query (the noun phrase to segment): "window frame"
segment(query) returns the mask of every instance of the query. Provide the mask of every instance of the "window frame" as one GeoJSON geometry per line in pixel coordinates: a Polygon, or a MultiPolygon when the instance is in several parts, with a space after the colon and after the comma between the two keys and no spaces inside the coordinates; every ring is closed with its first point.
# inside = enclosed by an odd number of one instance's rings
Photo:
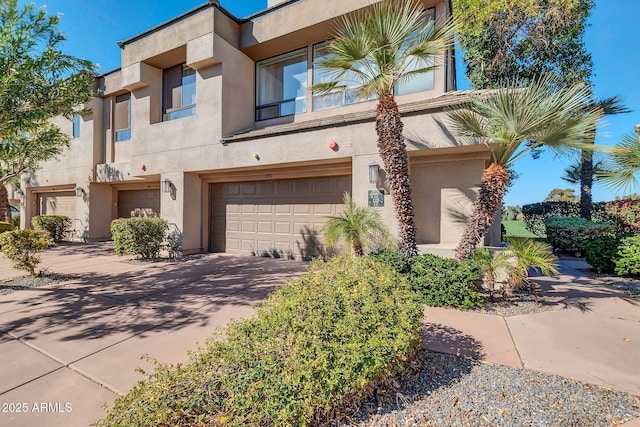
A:
{"type": "MultiPolygon", "coordinates": [[[[162,111],[162,121],[165,122],[196,115],[197,92],[196,81],[197,81],[196,74],[197,74],[196,70],[190,67],[185,63],[182,63],[163,69],[162,80],[162,97],[161,101],[162,111]],[[180,106],[168,108],[165,107],[166,97],[166,71],[177,67],[181,67],[180,72],[180,106]],[[184,92],[183,88],[186,86],[190,87],[193,86],[193,94],[194,102],[185,106],[183,103],[184,99],[184,92]],[[185,77],[188,77],[193,76],[193,82],[186,85],[184,84],[185,77]],[[191,71],[189,74],[185,75],[185,69],[191,71]]],[[[175,102],[172,95],[172,104],[175,102]]]]}
{"type": "Polygon", "coordinates": [[[72,139],[76,139],[80,138],[81,132],[81,115],[77,113],[73,113],[72,124],[72,139]]]}
{"type": "Polygon", "coordinates": [[[114,142],[121,142],[126,141],[131,139],[131,132],[132,128],[131,123],[131,116],[132,108],[131,97],[131,92],[114,96],[114,120],[114,142]],[[128,115],[127,113],[128,127],[120,129],[116,129],[116,113],[117,109],[118,99],[123,97],[128,96],[128,115]],[[119,136],[122,135],[122,137],[119,136]]]}
{"type": "Polygon", "coordinates": [[[282,118],[306,113],[308,111],[309,91],[309,44],[299,48],[260,60],[255,62],[255,85],[254,108],[254,120],[257,122],[282,118]],[[304,61],[306,65],[305,70],[305,93],[303,97],[297,97],[284,99],[277,101],[258,105],[258,99],[260,91],[260,75],[259,73],[261,66],[276,64],[296,57],[298,53],[300,58],[304,57],[304,61]],[[279,114],[272,117],[260,118],[259,111],[278,106],[279,114]],[[294,102],[294,112],[290,114],[282,114],[282,105],[294,102]],[[300,100],[304,101],[304,111],[295,112],[296,102],[300,100]]]}

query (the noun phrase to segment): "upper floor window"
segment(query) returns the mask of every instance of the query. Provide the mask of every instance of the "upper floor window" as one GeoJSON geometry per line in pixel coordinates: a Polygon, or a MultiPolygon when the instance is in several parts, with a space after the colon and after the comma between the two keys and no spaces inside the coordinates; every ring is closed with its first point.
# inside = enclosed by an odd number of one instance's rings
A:
{"type": "MultiPolygon", "coordinates": [[[[434,71],[430,70],[416,74],[409,78],[398,81],[394,89],[394,95],[401,95],[435,89],[434,88],[434,71]]],[[[406,65],[405,72],[409,72],[427,68],[432,68],[435,63],[434,57],[428,58],[419,58],[414,56],[410,56],[406,65]]],[[[425,20],[426,25],[434,25],[435,13],[435,8],[432,8],[425,11],[425,20]]]]}
{"type": "Polygon", "coordinates": [[[81,116],[78,114],[74,114],[73,117],[73,126],[72,135],[74,139],[80,137],[80,128],[81,116]]]}
{"type": "Polygon", "coordinates": [[[307,47],[298,50],[258,62],[256,74],[256,120],[263,120],[291,115],[306,112],[307,94],[307,47]]]}
{"type": "Polygon", "coordinates": [[[163,119],[164,121],[190,116],[195,114],[196,95],[196,75],[193,69],[184,64],[180,64],[163,70],[163,119]]]}
{"type": "Polygon", "coordinates": [[[114,116],[114,120],[115,142],[122,141],[131,139],[131,109],[130,94],[117,95],[115,99],[114,116]]]}

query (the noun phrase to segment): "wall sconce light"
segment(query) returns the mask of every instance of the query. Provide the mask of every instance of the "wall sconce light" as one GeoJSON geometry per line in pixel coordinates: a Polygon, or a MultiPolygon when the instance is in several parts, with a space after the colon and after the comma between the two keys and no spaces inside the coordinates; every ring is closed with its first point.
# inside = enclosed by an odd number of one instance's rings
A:
{"type": "Polygon", "coordinates": [[[14,199],[23,200],[24,196],[24,192],[20,189],[18,189],[14,191],[13,196],[14,199]]]}
{"type": "Polygon", "coordinates": [[[171,191],[172,186],[172,182],[168,179],[164,179],[161,184],[161,189],[162,193],[170,193],[171,191]]]}
{"type": "Polygon", "coordinates": [[[76,187],[75,189],[75,193],[76,197],[83,197],[85,194],[85,190],[81,187],[76,187]]]}
{"type": "Polygon", "coordinates": [[[379,169],[380,169],[378,164],[374,162],[373,162],[369,164],[369,183],[378,183],[379,181],[380,174],[379,173],[379,169]]]}

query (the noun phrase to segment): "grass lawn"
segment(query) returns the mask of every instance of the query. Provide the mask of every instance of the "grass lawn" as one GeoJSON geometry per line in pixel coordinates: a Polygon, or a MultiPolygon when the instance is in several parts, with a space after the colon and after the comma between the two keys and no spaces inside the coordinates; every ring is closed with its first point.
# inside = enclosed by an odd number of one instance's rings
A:
{"type": "Polygon", "coordinates": [[[538,236],[526,229],[524,221],[512,220],[514,221],[503,221],[502,223],[505,228],[507,237],[513,236],[514,237],[522,237],[537,238],[538,236]]]}

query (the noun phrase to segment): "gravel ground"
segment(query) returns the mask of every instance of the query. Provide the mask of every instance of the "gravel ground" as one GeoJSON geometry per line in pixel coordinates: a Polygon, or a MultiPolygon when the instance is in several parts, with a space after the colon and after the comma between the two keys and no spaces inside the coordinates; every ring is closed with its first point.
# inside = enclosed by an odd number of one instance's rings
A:
{"type": "Polygon", "coordinates": [[[77,276],[65,274],[48,273],[44,275],[36,277],[26,276],[14,277],[0,282],[0,295],[5,295],[20,290],[45,286],[63,282],[70,280],[77,276]]]}
{"type": "Polygon", "coordinates": [[[472,310],[482,313],[507,317],[527,314],[531,314],[551,310],[554,304],[546,300],[544,293],[538,296],[539,303],[536,304],[534,297],[529,290],[515,291],[509,299],[498,301],[491,301],[487,296],[483,296],[484,300],[484,306],[472,310]]]}
{"type": "Polygon", "coordinates": [[[582,383],[562,377],[528,370],[474,361],[453,355],[425,351],[419,371],[404,380],[397,392],[380,394],[377,399],[370,399],[358,413],[332,425],[347,426],[478,426],[486,425],[510,426],[616,426],[640,416],[640,398],[629,394],[582,383]]]}

